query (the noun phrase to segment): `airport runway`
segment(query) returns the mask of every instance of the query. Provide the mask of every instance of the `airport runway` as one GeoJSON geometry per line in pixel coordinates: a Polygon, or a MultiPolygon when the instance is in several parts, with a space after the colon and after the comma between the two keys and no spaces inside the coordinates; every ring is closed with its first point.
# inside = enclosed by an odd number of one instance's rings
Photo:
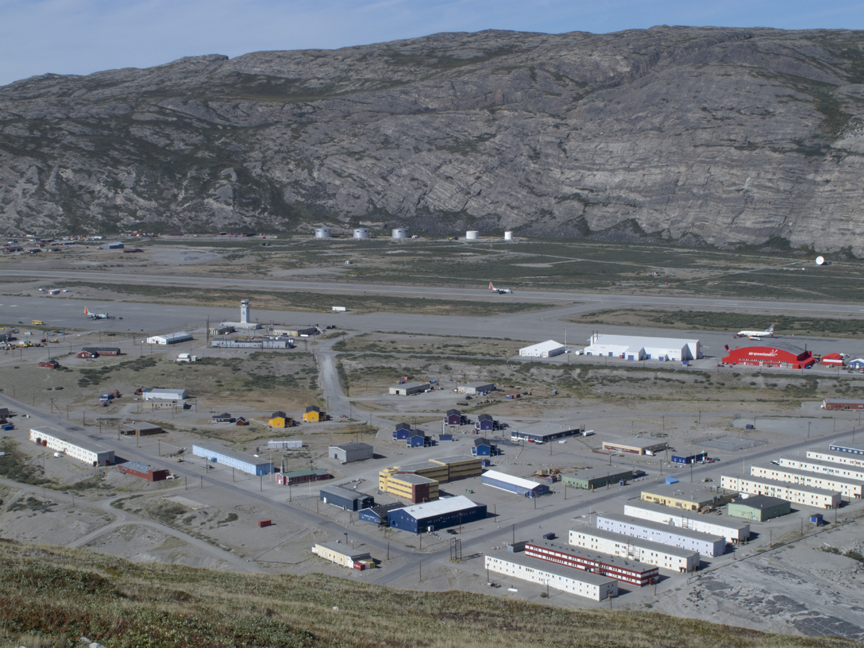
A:
{"type": "Polygon", "coordinates": [[[192,277],[176,275],[123,274],[110,272],[53,270],[18,270],[0,267],[0,279],[48,279],[56,281],[86,281],[119,284],[141,284],[183,286],[213,289],[233,289],[242,288],[261,291],[297,291],[333,294],[366,294],[411,297],[429,297],[443,299],[474,299],[486,301],[491,297],[498,300],[539,301],[552,304],[579,302],[586,304],[590,309],[643,306],[687,308],[693,307],[728,310],[754,309],[760,312],[828,314],[853,314],[864,313],[864,307],[857,303],[826,303],[737,299],[582,293],[574,291],[516,291],[511,295],[495,295],[483,288],[470,289],[427,286],[368,284],[284,280],[263,278],[241,279],[230,277],[192,277]]]}

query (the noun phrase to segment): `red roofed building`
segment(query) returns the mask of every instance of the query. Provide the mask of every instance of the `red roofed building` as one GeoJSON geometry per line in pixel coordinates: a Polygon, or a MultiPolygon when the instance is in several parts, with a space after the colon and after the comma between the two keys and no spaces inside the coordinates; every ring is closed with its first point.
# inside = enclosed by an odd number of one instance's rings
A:
{"type": "Polygon", "coordinates": [[[823,365],[836,366],[843,366],[843,356],[838,353],[830,353],[823,356],[821,361],[823,365]]]}
{"type": "Polygon", "coordinates": [[[729,355],[723,358],[723,364],[756,366],[763,367],[777,367],[799,369],[815,364],[815,360],[810,351],[803,351],[799,349],[786,350],[781,348],[762,346],[752,346],[729,350],[729,355]]]}

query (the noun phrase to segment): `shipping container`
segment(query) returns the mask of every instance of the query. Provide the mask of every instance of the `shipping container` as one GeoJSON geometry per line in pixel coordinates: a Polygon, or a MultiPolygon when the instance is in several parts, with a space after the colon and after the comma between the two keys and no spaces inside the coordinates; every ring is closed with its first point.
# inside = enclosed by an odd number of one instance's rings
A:
{"type": "Polygon", "coordinates": [[[272,521],[268,519],[266,520],[262,520],[258,521],[258,527],[261,528],[268,527],[272,525],[272,521]]]}

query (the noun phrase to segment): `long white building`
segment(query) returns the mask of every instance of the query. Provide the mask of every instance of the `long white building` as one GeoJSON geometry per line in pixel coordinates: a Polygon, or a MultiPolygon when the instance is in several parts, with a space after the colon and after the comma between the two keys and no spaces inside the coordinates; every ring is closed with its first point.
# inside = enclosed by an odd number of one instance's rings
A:
{"type": "Polygon", "coordinates": [[[595,333],[589,340],[589,345],[584,348],[584,354],[591,356],[604,356],[636,361],[640,360],[685,361],[702,357],[701,341],[692,339],[662,338],[637,336],[611,335],[595,333]]]}
{"type": "Polygon", "coordinates": [[[598,514],[596,516],[596,527],[600,529],[687,550],[714,557],[725,553],[726,541],[723,536],[704,533],[684,528],[671,526],[657,522],[653,522],[625,515],[610,513],[598,514]]]}
{"type": "Polygon", "coordinates": [[[657,566],[661,568],[683,573],[688,573],[698,568],[700,564],[700,556],[698,552],[682,549],[605,530],[585,527],[587,528],[569,531],[569,541],[571,545],[622,557],[657,566]]]}
{"type": "Polygon", "coordinates": [[[860,499],[864,493],[864,481],[859,481],[823,473],[817,473],[783,466],[769,465],[752,465],[751,470],[751,476],[795,484],[800,484],[819,489],[834,491],[838,491],[844,496],[850,499],[860,499]]]}
{"type": "Polygon", "coordinates": [[[820,489],[798,484],[792,484],[775,481],[760,477],[741,477],[721,476],[721,488],[753,495],[764,495],[781,499],[794,503],[813,507],[830,509],[839,507],[841,500],[840,492],[820,489]]]}
{"type": "Polygon", "coordinates": [[[813,459],[792,459],[780,458],[778,462],[780,466],[829,475],[857,480],[864,481],[864,467],[853,466],[830,462],[821,461],[813,459]]]}
{"type": "Polygon", "coordinates": [[[63,454],[92,466],[103,466],[115,464],[114,451],[104,446],[87,442],[71,441],[53,433],[31,429],[29,437],[31,441],[63,454]]]}
{"type": "Polygon", "coordinates": [[[166,345],[176,344],[181,342],[193,340],[192,334],[185,332],[177,332],[168,334],[152,336],[146,339],[147,344],[166,345]]]}
{"type": "Polygon", "coordinates": [[[859,456],[849,453],[840,453],[817,451],[807,451],[807,458],[822,462],[846,465],[852,467],[857,467],[864,468],[864,456],[859,456]]]}
{"type": "Polygon", "coordinates": [[[639,519],[721,536],[728,542],[737,545],[749,539],[750,535],[750,525],[734,518],[702,515],[647,502],[640,502],[636,504],[625,504],[624,514],[639,519]]]}
{"type": "Polygon", "coordinates": [[[547,341],[519,349],[519,356],[524,357],[543,357],[541,358],[551,357],[565,353],[565,346],[553,340],[547,340],[547,341]]]}
{"type": "Polygon", "coordinates": [[[510,552],[499,552],[485,555],[485,566],[489,571],[538,584],[596,601],[604,600],[618,595],[618,582],[614,579],[560,565],[510,552]]]}

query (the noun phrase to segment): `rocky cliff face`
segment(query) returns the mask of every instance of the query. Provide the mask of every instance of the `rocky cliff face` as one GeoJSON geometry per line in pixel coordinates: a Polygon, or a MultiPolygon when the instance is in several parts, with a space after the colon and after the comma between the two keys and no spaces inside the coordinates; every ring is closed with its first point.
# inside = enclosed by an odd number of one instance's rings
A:
{"type": "Polygon", "coordinates": [[[367,222],[408,227],[416,233],[445,234],[469,228],[491,233],[509,229],[524,235],[672,241],[682,244],[805,246],[864,253],[861,217],[864,194],[864,32],[661,27],[603,35],[576,33],[553,35],[501,32],[453,34],[331,51],[262,52],[231,59],[217,55],[184,59],[156,68],[114,70],[84,77],[44,75],[0,87],[0,231],[49,232],[250,229],[257,231],[298,231],[320,223],[345,228],[367,222]]]}

